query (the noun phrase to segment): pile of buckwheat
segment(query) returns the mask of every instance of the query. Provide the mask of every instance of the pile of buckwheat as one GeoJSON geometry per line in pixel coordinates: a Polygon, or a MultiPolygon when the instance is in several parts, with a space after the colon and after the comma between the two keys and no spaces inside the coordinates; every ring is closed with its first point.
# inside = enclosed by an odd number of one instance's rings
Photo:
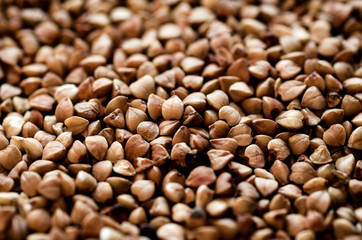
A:
{"type": "Polygon", "coordinates": [[[199,0],[0,0],[0,240],[66,240],[87,239],[116,240],[120,239],[203,240],[229,239],[362,240],[362,1],[358,0],[199,0]]]}

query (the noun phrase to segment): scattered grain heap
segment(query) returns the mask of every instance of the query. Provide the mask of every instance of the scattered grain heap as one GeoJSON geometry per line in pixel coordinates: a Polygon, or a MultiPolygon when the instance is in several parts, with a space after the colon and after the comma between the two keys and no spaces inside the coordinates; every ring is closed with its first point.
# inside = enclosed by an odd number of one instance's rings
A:
{"type": "Polygon", "coordinates": [[[283,0],[157,0],[149,2],[145,0],[0,0],[0,239],[57,240],[95,239],[110,240],[122,239],[201,240],[231,239],[362,240],[362,75],[361,55],[362,37],[362,1],[283,0]]]}

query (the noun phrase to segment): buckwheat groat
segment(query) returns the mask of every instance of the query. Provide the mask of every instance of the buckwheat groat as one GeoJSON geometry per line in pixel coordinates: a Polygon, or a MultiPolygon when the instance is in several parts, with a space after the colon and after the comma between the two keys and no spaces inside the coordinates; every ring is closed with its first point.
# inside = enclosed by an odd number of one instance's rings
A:
{"type": "Polygon", "coordinates": [[[302,240],[329,239],[358,240],[362,234],[362,51],[362,5],[360,0],[287,0],[182,0],[52,0],[0,0],[0,239],[71,239],[139,239],[192,240],[245,239],[260,240],[269,239],[302,240]]]}

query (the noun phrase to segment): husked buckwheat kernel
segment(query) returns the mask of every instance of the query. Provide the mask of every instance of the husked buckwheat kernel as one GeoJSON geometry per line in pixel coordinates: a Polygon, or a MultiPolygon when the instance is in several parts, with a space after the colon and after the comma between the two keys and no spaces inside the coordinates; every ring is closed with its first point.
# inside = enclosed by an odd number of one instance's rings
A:
{"type": "Polygon", "coordinates": [[[125,239],[217,240],[222,239],[287,239],[304,240],[329,239],[358,240],[362,234],[362,69],[361,63],[362,29],[361,2],[356,0],[256,1],[203,0],[199,1],[91,0],[38,1],[34,0],[0,1],[0,239],[100,239],[104,240],[125,239]]]}

